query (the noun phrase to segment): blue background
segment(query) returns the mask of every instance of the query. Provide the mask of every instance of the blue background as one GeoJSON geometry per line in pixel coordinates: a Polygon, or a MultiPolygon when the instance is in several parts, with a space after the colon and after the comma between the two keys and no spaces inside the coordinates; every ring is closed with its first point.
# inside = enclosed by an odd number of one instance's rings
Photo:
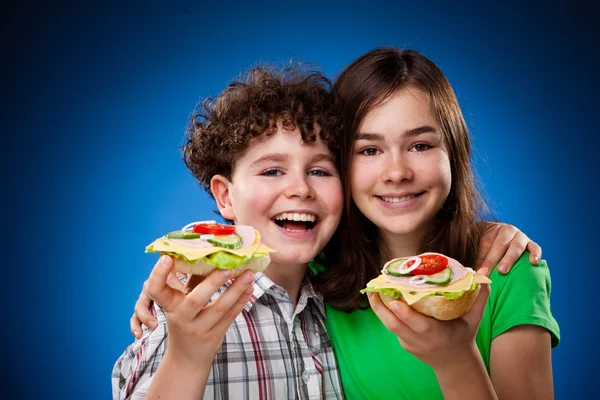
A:
{"type": "Polygon", "coordinates": [[[132,340],[128,321],[141,286],[156,258],[143,252],[151,240],[192,220],[211,218],[213,206],[183,165],[179,151],[187,118],[197,101],[220,92],[230,80],[251,65],[264,61],[282,62],[297,54],[304,60],[318,62],[332,79],[350,61],[373,47],[385,44],[422,50],[440,66],[454,86],[475,139],[475,163],[499,219],[516,225],[542,245],[553,275],[552,306],[561,327],[562,342],[552,353],[557,398],[580,398],[592,391],[599,373],[598,269],[598,163],[598,34],[592,2],[567,2],[483,5],[452,2],[424,2],[420,5],[375,2],[277,2],[243,5],[227,1],[210,3],[147,1],[142,5],[45,5],[28,2],[2,3],[2,173],[3,179],[2,242],[4,246],[3,335],[7,353],[4,360],[3,391],[19,398],[110,398],[110,373],[115,360],[132,340]]]}

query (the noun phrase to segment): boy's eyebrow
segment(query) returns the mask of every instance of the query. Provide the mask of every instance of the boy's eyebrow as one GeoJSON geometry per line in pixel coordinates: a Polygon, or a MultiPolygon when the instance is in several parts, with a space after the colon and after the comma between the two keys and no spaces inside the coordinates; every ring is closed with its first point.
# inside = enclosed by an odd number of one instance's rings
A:
{"type": "Polygon", "coordinates": [[[273,162],[282,162],[287,160],[288,159],[288,155],[283,153],[271,153],[263,156],[252,162],[251,167],[255,167],[260,166],[266,163],[273,162]]]}
{"type": "MultiPolygon", "coordinates": [[[[437,128],[427,125],[419,127],[414,128],[404,132],[403,135],[408,137],[412,137],[417,136],[421,134],[428,133],[437,133],[437,128]]],[[[376,133],[370,133],[360,132],[356,135],[355,140],[383,141],[384,141],[384,135],[376,133]]]]}
{"type": "Polygon", "coordinates": [[[317,162],[324,161],[329,162],[335,165],[336,161],[334,157],[330,154],[324,153],[318,153],[313,156],[310,161],[313,162],[317,162]]]}
{"type": "MultiPolygon", "coordinates": [[[[259,167],[264,164],[272,162],[283,162],[289,159],[289,155],[284,153],[271,153],[263,156],[252,162],[251,167],[259,167]]],[[[334,164],[336,163],[335,158],[331,154],[323,153],[318,153],[310,157],[310,162],[316,162],[325,161],[334,164]]]]}

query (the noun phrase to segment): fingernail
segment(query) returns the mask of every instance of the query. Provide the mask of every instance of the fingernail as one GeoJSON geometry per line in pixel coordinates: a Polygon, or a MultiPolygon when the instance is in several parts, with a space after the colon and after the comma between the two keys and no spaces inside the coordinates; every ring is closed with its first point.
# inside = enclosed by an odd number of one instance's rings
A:
{"type": "Polygon", "coordinates": [[[153,320],[148,322],[148,328],[152,330],[154,330],[155,329],[157,324],[156,321],[153,320]]]}
{"type": "Polygon", "coordinates": [[[225,278],[230,278],[232,274],[231,270],[219,270],[219,273],[225,278]]]}
{"type": "Polygon", "coordinates": [[[536,255],[532,258],[534,258],[535,263],[538,263],[540,259],[541,258],[537,255],[536,255]]]}
{"type": "Polygon", "coordinates": [[[166,255],[162,255],[160,259],[161,265],[164,267],[170,267],[172,261],[170,257],[166,255]]]}
{"type": "Polygon", "coordinates": [[[253,286],[249,286],[251,287],[248,287],[245,291],[246,294],[249,294],[253,292],[253,286]]]}
{"type": "Polygon", "coordinates": [[[391,307],[394,312],[400,312],[401,310],[401,309],[400,305],[396,302],[392,302],[391,307]]]}
{"type": "Polygon", "coordinates": [[[245,284],[249,284],[253,281],[253,277],[251,273],[245,273],[242,278],[242,282],[245,284]]]}
{"type": "Polygon", "coordinates": [[[134,330],[134,335],[136,339],[139,339],[139,332],[138,330],[134,330]]]}
{"type": "Polygon", "coordinates": [[[507,268],[507,264],[505,263],[501,263],[498,267],[499,271],[503,273],[506,272],[507,268]]]}

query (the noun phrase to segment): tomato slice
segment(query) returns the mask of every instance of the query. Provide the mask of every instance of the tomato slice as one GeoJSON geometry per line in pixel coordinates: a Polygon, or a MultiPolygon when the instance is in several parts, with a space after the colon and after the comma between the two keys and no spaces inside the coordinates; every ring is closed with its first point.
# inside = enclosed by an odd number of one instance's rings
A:
{"type": "MultiPolygon", "coordinates": [[[[447,268],[448,264],[448,259],[441,255],[425,255],[420,257],[422,261],[420,265],[415,269],[411,271],[411,275],[432,275],[440,272],[447,268]]],[[[415,261],[410,261],[407,263],[407,267],[410,267],[415,261]]]]}
{"type": "Polygon", "coordinates": [[[194,225],[193,231],[197,233],[203,234],[207,234],[224,235],[235,233],[236,229],[234,225],[228,225],[216,223],[211,223],[209,224],[198,224],[194,225]]]}

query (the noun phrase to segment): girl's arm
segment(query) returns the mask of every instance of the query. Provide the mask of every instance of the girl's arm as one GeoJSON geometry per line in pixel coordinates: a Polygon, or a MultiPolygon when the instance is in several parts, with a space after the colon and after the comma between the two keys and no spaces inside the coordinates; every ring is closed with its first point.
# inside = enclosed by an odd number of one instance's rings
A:
{"type": "Polygon", "coordinates": [[[551,340],[550,333],[542,327],[531,325],[521,325],[511,329],[492,340],[490,356],[490,375],[497,394],[500,399],[525,399],[529,400],[554,398],[551,358],[551,340]]]}

